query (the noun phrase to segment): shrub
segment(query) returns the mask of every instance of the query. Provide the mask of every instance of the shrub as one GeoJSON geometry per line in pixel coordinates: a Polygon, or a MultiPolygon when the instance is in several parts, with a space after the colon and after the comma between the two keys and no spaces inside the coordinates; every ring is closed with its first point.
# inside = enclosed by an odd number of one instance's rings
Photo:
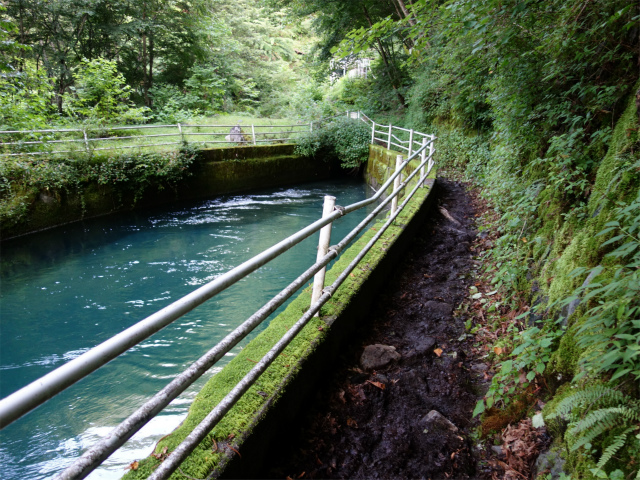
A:
{"type": "Polygon", "coordinates": [[[343,168],[356,168],[368,158],[371,134],[370,127],[359,120],[344,118],[338,118],[322,126],[300,140],[296,148],[296,153],[306,156],[326,158],[337,157],[341,162],[343,168]]]}

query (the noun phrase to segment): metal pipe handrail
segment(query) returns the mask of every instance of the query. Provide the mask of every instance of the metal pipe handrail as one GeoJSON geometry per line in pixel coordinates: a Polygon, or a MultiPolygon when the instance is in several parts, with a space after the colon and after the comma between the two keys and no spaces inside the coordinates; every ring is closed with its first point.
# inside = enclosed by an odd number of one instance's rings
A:
{"type": "MultiPolygon", "coordinates": [[[[80,458],[64,471],[60,479],[77,478],[98,465],[122,445],[143,426],[212,366],[289,298],[322,268],[339,255],[348,245],[387,205],[392,199],[395,192],[388,196],[364,219],[320,260],[312,266],[238,327],[153,397],[110,432],[110,434],[86,452],[80,458]]],[[[368,199],[347,207],[343,211],[343,215],[372,203],[368,199]]],[[[417,167],[399,190],[416,175],[417,167]]],[[[378,198],[385,188],[380,188],[378,198]]]]}
{"type": "MultiPolygon", "coordinates": [[[[434,136],[424,136],[431,139],[410,155],[371,198],[339,209],[297,232],[242,264],[125,330],[73,360],[19,390],[0,401],[0,428],[2,428],[132,347],[238,281],[339,217],[377,201],[413,158],[422,155],[422,163],[407,178],[403,183],[336,246],[326,255],[253,315],[219,344],[208,352],[112,431],[108,436],[89,450],[58,478],[82,478],[92,470],[124,443],[137,431],[198,378],[288,298],[316,272],[325,266],[342,251],[386,204],[400,192],[411,178],[428,162],[430,172],[433,163],[432,159],[434,136]],[[428,146],[430,152],[428,157],[423,153],[428,146]]],[[[429,172],[416,184],[416,190],[429,172]]],[[[364,121],[361,114],[357,117],[364,121]]]]}
{"type": "MultiPolygon", "coordinates": [[[[421,185],[418,181],[415,187],[405,199],[400,208],[393,214],[389,218],[376,234],[341,273],[331,286],[324,288],[323,294],[283,336],[243,378],[186,437],[152,473],[148,480],[163,480],[168,478],[207,435],[268,367],[330,298],[394,221],[421,185]]],[[[395,198],[407,184],[418,172],[417,167],[400,186],[394,190],[387,200],[395,198]]],[[[428,161],[424,160],[420,166],[424,165],[428,161]]],[[[336,246],[331,248],[331,251],[340,247],[336,246]]],[[[343,239],[342,246],[346,246],[343,239]]],[[[402,164],[407,165],[408,161],[402,164]]],[[[402,168],[396,171],[401,172],[402,168]]]]}

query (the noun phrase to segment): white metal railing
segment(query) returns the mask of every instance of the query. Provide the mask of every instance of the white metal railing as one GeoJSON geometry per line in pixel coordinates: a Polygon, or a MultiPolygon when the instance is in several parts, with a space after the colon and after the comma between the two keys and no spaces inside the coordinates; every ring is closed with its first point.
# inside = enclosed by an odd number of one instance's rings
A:
{"type": "Polygon", "coordinates": [[[183,124],[179,123],[174,125],[144,125],[119,127],[50,129],[36,130],[14,130],[0,131],[0,155],[5,157],[31,155],[55,155],[69,153],[83,154],[101,151],[137,148],[150,148],[181,145],[186,142],[204,146],[209,145],[232,144],[252,145],[291,142],[310,130],[312,124],[272,125],[213,125],[183,124]],[[143,134],[135,131],[155,130],[159,133],[143,134]],[[234,134],[233,129],[238,127],[241,131],[234,134]]]}
{"type": "MultiPolygon", "coordinates": [[[[234,133],[230,131],[235,128],[243,129],[241,125],[205,125],[191,124],[159,125],[146,125],[81,129],[77,128],[31,130],[14,130],[0,131],[0,157],[51,155],[56,155],[68,153],[83,154],[102,151],[175,146],[188,142],[201,146],[231,144],[254,145],[294,141],[314,129],[314,122],[309,123],[286,125],[246,125],[244,129],[251,130],[234,133]],[[163,130],[159,133],[143,134],[134,134],[138,131],[155,130],[163,130]],[[129,131],[135,133],[120,135],[115,133],[129,131]],[[65,145],[64,150],[55,150],[56,147],[65,145]]],[[[371,144],[376,143],[403,152],[410,156],[431,136],[416,131],[391,125],[378,124],[360,111],[346,111],[347,117],[361,120],[371,126],[371,144]]],[[[317,125],[343,115],[339,114],[331,117],[323,118],[317,125]]]]}
{"type": "MultiPolygon", "coordinates": [[[[326,208],[323,217],[238,266],[37,380],[8,396],[0,401],[0,428],[7,426],[27,413],[216,295],[318,231],[331,225],[334,220],[380,200],[384,193],[391,188],[391,193],[355,228],[336,245],[327,249],[328,241],[321,235],[320,253],[315,263],[226,337],[156,394],[65,470],[56,476],[56,480],[84,478],[209,369],[314,276],[314,295],[309,309],[298,321],[165,460],[159,465],[150,478],[156,480],[168,478],[211,430],[328,300],[392,223],[419,188],[423,187],[433,165],[433,159],[435,136],[413,133],[424,139],[421,146],[405,159],[399,154],[396,163],[396,170],[373,197],[345,207],[326,208]],[[324,275],[320,272],[346,248],[390,202],[390,214],[385,223],[332,285],[324,288],[324,275]],[[401,192],[415,177],[419,177],[415,185],[398,207],[398,200],[401,192]],[[418,158],[421,162],[411,173],[405,172],[410,161],[418,158]],[[402,181],[403,172],[408,173],[402,181]]],[[[357,118],[372,121],[358,111],[357,118]]],[[[325,202],[335,201],[334,197],[326,197],[325,202]]],[[[375,123],[372,129],[375,138],[375,123]]]]}

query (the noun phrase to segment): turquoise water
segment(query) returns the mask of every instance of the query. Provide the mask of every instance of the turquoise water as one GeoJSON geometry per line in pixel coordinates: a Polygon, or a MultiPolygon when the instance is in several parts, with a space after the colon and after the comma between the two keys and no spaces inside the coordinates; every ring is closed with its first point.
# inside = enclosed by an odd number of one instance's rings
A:
{"type": "MultiPolygon", "coordinates": [[[[0,394],[2,398],[65,363],[321,217],[323,195],[336,195],[338,205],[346,205],[366,198],[371,190],[364,183],[348,180],[307,184],[297,188],[268,190],[249,195],[223,197],[159,211],[151,211],[93,220],[28,236],[2,245],[0,268],[0,394]]],[[[6,480],[51,478],[178,374],[307,268],[316,258],[317,234],[243,280],[0,432],[0,477],[6,480]]],[[[99,479],[120,478],[129,462],[148,455],[157,441],[178,425],[185,417],[189,405],[202,384],[247,343],[246,339],[213,369],[146,426],[88,478],[99,479]]],[[[364,210],[335,221],[331,243],[336,243],[365,216],[364,210]]]]}

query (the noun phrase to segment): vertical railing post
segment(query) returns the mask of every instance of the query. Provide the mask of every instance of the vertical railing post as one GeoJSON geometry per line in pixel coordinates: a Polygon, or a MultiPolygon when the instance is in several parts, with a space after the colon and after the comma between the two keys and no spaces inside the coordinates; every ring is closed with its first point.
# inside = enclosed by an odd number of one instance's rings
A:
{"type": "Polygon", "coordinates": [[[313,122],[310,122],[310,131],[312,134],[313,130],[313,122]]]}
{"type": "MultiPolygon", "coordinates": [[[[332,223],[329,223],[320,230],[320,236],[317,255],[317,261],[321,260],[328,252],[330,242],[332,223]]],[[[311,304],[313,304],[321,297],[324,286],[326,267],[324,267],[315,274],[312,292],[311,304]]],[[[326,195],[324,199],[323,213],[322,218],[329,216],[334,211],[336,197],[326,195]]],[[[319,312],[314,315],[319,317],[319,312]]]]}
{"type": "Polygon", "coordinates": [[[390,122],[388,132],[388,140],[387,149],[390,149],[391,147],[392,130],[392,126],[390,122]]]}
{"type": "Polygon", "coordinates": [[[251,126],[252,131],[253,145],[255,146],[257,144],[256,141],[256,137],[254,125],[253,123],[251,126]]]}
{"type": "Polygon", "coordinates": [[[177,125],[180,137],[183,142],[184,140],[184,136],[181,125],[179,122],[177,125]]]}
{"type": "MultiPolygon", "coordinates": [[[[399,191],[398,194],[393,197],[391,205],[391,215],[395,214],[398,204],[399,191]]],[[[403,162],[403,155],[397,155],[396,160],[396,166],[395,170],[397,173],[400,169],[403,162]]],[[[401,182],[401,178],[402,174],[398,174],[394,180],[393,191],[397,190],[401,182]]]]}
{"type": "Polygon", "coordinates": [[[346,113],[347,114],[347,118],[350,118],[350,112],[348,109],[346,113]]]}
{"type": "Polygon", "coordinates": [[[425,160],[427,156],[426,149],[427,139],[428,138],[424,137],[422,143],[423,151],[422,149],[421,156],[421,164],[422,164],[420,176],[422,183],[422,187],[426,186],[426,167],[424,164],[425,160]]]}
{"type": "Polygon", "coordinates": [[[87,134],[85,129],[83,129],[83,133],[85,146],[86,152],[88,154],[90,153],[89,146],[89,144],[87,134]]]}
{"type": "Polygon", "coordinates": [[[371,143],[372,145],[375,144],[375,128],[376,124],[375,121],[372,121],[372,132],[371,143]]]}
{"type": "Polygon", "coordinates": [[[412,153],[413,145],[413,141],[414,131],[412,128],[410,131],[409,143],[408,158],[410,158],[412,153]]]}
{"type": "Polygon", "coordinates": [[[430,170],[431,169],[434,163],[433,157],[434,153],[434,150],[435,136],[431,134],[431,138],[429,148],[429,160],[428,165],[430,170]]]}

